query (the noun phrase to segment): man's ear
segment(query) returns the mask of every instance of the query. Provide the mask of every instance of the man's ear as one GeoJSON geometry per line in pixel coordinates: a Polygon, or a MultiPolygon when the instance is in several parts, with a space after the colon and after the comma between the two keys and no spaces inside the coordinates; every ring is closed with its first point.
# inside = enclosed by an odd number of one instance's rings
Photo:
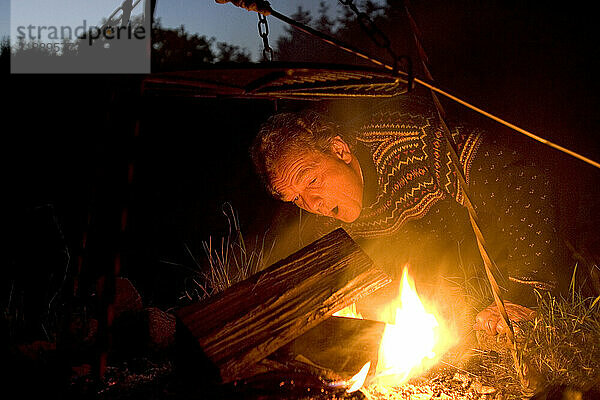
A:
{"type": "Polygon", "coordinates": [[[341,160],[348,164],[352,161],[353,156],[348,145],[340,136],[337,136],[332,139],[331,146],[331,152],[337,157],[341,160]]]}

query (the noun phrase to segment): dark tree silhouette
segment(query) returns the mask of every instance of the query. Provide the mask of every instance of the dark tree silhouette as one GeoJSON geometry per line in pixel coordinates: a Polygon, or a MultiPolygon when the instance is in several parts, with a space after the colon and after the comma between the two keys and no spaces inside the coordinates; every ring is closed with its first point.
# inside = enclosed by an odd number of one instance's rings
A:
{"type": "Polygon", "coordinates": [[[218,53],[216,59],[220,62],[250,62],[251,56],[249,52],[245,49],[240,49],[240,47],[223,42],[218,42],[217,47],[218,53]]]}
{"type": "Polygon", "coordinates": [[[177,69],[192,69],[202,64],[214,62],[216,57],[212,49],[215,39],[188,33],[183,25],[176,29],[165,29],[160,26],[160,21],[157,21],[153,29],[152,58],[152,67],[153,71],[159,71],[177,69]]]}
{"type": "Polygon", "coordinates": [[[183,25],[176,29],[163,28],[158,18],[153,27],[152,46],[152,70],[156,72],[170,70],[187,70],[196,68],[206,63],[223,62],[246,62],[250,61],[250,55],[246,49],[241,49],[237,46],[222,42],[217,42],[214,37],[208,38],[204,35],[192,34],[188,33],[183,25]],[[213,46],[217,47],[216,51],[213,46]]]}
{"type": "Polygon", "coordinates": [[[0,73],[10,73],[10,43],[9,38],[5,36],[0,42],[0,73]]]}
{"type": "MultiPolygon", "coordinates": [[[[300,31],[291,27],[286,27],[284,36],[279,37],[276,43],[276,58],[281,61],[295,61],[340,63],[360,65],[373,65],[368,62],[354,55],[348,53],[300,31]]],[[[350,9],[346,8],[333,20],[329,15],[329,7],[326,2],[321,2],[318,11],[318,16],[314,19],[309,10],[305,10],[300,6],[291,18],[324,33],[342,40],[347,43],[371,53],[383,54],[382,50],[373,45],[369,38],[365,35],[360,26],[355,20],[355,16],[350,9]]],[[[373,19],[378,19],[378,15],[384,10],[371,1],[357,3],[362,10],[373,19]]]]}

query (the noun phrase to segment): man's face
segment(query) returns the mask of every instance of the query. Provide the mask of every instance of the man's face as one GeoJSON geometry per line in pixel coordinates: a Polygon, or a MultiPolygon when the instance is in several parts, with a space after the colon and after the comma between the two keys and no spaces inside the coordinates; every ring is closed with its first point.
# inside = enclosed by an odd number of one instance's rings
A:
{"type": "Polygon", "coordinates": [[[358,218],[362,208],[363,183],[359,164],[356,158],[351,154],[347,145],[341,138],[337,137],[332,141],[331,152],[325,153],[314,150],[306,150],[283,156],[277,164],[276,173],[271,182],[273,187],[280,195],[282,200],[294,202],[297,206],[311,213],[332,217],[345,222],[352,222],[358,218]]]}

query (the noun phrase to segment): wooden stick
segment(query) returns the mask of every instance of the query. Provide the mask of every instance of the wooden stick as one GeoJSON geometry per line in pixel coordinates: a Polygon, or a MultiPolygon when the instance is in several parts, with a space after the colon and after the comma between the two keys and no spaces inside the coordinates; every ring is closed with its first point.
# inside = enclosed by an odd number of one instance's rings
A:
{"type": "Polygon", "coordinates": [[[334,313],[391,282],[390,278],[374,266],[372,261],[348,235],[341,227],[266,269],[239,283],[205,302],[190,305],[177,310],[177,316],[184,327],[190,332],[206,355],[219,370],[222,382],[229,382],[244,375],[244,371],[273,352],[318,324],[334,313]]]}
{"type": "Polygon", "coordinates": [[[323,322],[281,348],[275,353],[269,357],[277,360],[279,354],[281,359],[285,359],[283,354],[290,355],[296,359],[301,360],[305,358],[324,369],[332,370],[346,380],[358,373],[365,363],[370,361],[373,366],[377,365],[379,348],[386,324],[378,321],[333,316],[323,322]]]}

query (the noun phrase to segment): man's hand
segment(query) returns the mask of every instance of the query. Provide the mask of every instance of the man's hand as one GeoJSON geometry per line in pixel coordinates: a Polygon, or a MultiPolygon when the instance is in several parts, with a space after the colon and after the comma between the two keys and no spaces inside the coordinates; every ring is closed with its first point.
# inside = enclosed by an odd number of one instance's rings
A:
{"type": "MultiPolygon", "coordinates": [[[[506,333],[507,327],[498,310],[497,306],[493,303],[476,316],[476,322],[473,327],[474,330],[483,330],[489,335],[494,335],[506,333]]],[[[509,319],[513,322],[529,321],[534,319],[536,315],[536,312],[526,307],[508,302],[504,302],[509,319]]]]}
{"type": "Polygon", "coordinates": [[[260,13],[264,15],[270,15],[271,11],[270,5],[267,1],[263,0],[214,0],[220,4],[224,4],[230,2],[235,5],[250,11],[255,11],[260,13]]]}

